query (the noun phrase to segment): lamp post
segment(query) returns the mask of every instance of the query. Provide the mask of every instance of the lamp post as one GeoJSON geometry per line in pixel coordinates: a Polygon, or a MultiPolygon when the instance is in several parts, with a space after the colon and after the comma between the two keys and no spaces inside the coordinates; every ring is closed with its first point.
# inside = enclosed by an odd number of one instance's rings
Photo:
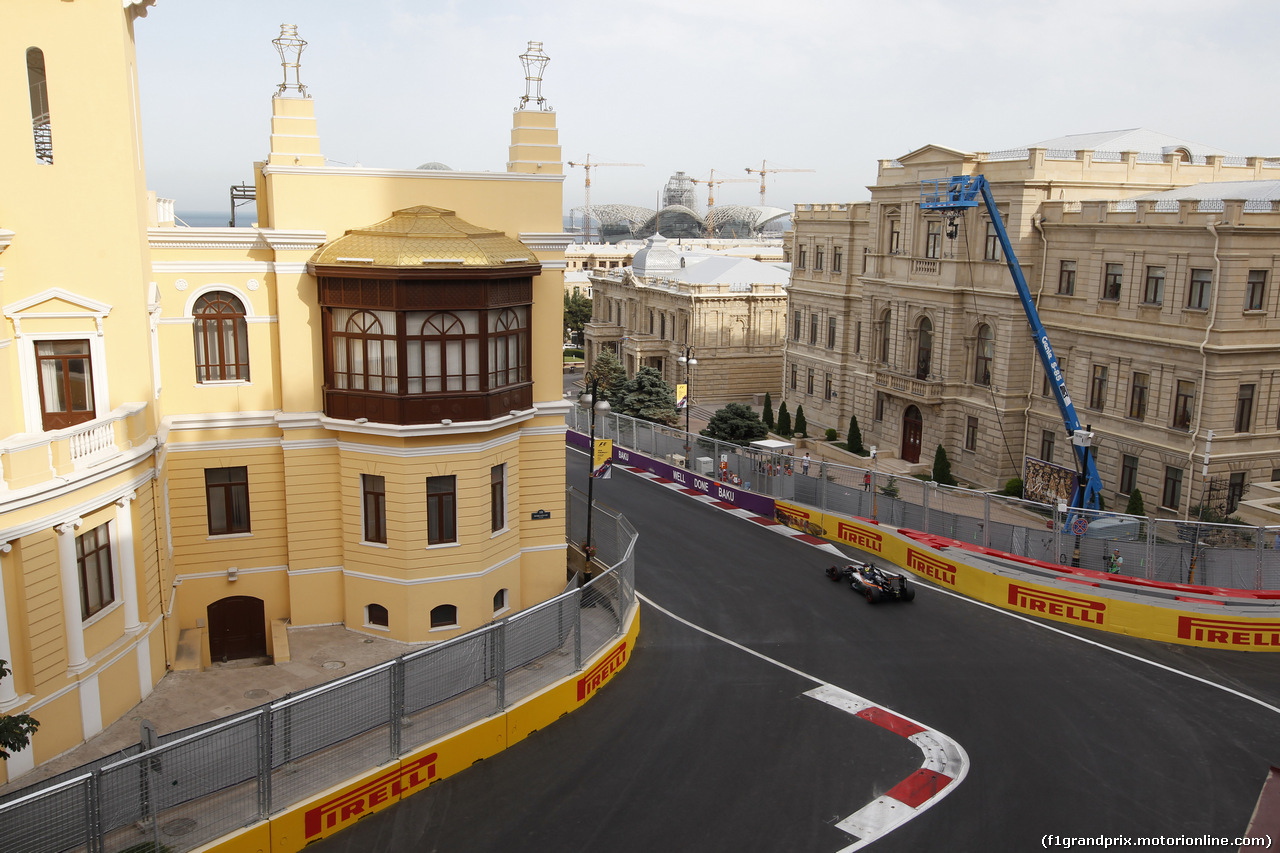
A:
{"type": "Polygon", "coordinates": [[[598,384],[598,376],[590,379],[589,389],[580,396],[579,402],[590,409],[590,443],[588,455],[588,508],[586,537],[583,550],[589,565],[594,555],[594,549],[592,545],[592,524],[593,512],[594,460],[596,433],[596,413],[606,414],[611,410],[607,400],[599,399],[598,384]]]}
{"type": "Polygon", "coordinates": [[[693,356],[694,347],[686,345],[682,354],[678,357],[677,362],[685,366],[686,372],[686,391],[685,398],[686,426],[686,436],[684,448],[684,461],[686,469],[691,467],[689,458],[691,449],[690,438],[691,383],[691,369],[698,363],[693,356]]]}

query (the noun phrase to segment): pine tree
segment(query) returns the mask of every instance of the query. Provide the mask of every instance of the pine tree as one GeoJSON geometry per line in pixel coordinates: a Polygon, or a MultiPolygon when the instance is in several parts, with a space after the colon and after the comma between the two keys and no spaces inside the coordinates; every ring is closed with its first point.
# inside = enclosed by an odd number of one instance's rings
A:
{"type": "Polygon", "coordinates": [[[938,445],[933,466],[933,472],[932,476],[934,481],[942,485],[953,486],[958,485],[951,472],[951,464],[945,450],[942,445],[938,445]]]}
{"type": "Polygon", "coordinates": [[[675,392],[664,380],[660,372],[655,367],[645,366],[638,370],[635,378],[627,382],[616,396],[616,404],[620,413],[655,423],[674,425],[679,419],[675,406],[675,392]]]}
{"type": "Polygon", "coordinates": [[[1125,511],[1127,515],[1142,516],[1146,515],[1143,499],[1139,489],[1134,488],[1129,498],[1125,511]]]}
{"type": "Polygon", "coordinates": [[[803,411],[803,407],[801,404],[797,409],[795,421],[794,432],[796,434],[807,436],[807,423],[803,411]]]}
{"type": "Polygon", "coordinates": [[[612,405],[617,405],[621,394],[627,381],[625,370],[616,355],[610,349],[603,349],[597,354],[585,376],[585,385],[589,391],[592,379],[598,379],[600,396],[612,405]]]}
{"type": "Polygon", "coordinates": [[[755,440],[767,437],[768,430],[752,408],[742,403],[730,403],[713,414],[706,429],[702,430],[700,434],[707,437],[744,446],[755,440]]]}
{"type": "Polygon", "coordinates": [[[851,452],[861,455],[865,455],[865,449],[862,443],[862,439],[856,416],[851,416],[847,441],[847,449],[851,452]]]}
{"type": "MultiPolygon", "coordinates": [[[[26,713],[14,715],[6,715],[0,714],[0,760],[7,760],[13,752],[21,751],[29,745],[30,737],[39,727],[39,722],[26,713]]],[[[0,660],[0,681],[11,674],[6,661],[0,660]]]]}
{"type": "Polygon", "coordinates": [[[779,408],[775,431],[779,436],[788,437],[792,434],[791,417],[784,399],[779,408]]]}
{"type": "Polygon", "coordinates": [[[773,406],[770,393],[766,392],[762,417],[763,422],[768,429],[772,430],[775,426],[773,406]]]}

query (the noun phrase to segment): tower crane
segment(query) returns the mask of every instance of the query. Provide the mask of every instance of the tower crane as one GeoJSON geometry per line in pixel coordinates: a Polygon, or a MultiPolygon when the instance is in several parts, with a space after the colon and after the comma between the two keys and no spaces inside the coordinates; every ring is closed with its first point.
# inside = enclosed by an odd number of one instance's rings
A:
{"type": "Polygon", "coordinates": [[[624,166],[639,167],[645,164],[631,163],[605,162],[592,162],[589,153],[583,162],[568,161],[568,165],[572,167],[583,167],[585,174],[585,238],[587,243],[591,242],[591,220],[592,216],[591,205],[591,169],[601,166],[624,166]]]}
{"type": "Polygon", "coordinates": [[[724,178],[716,179],[714,175],[716,170],[712,168],[709,179],[689,178],[694,183],[699,183],[708,185],[708,194],[707,213],[705,219],[708,239],[714,237],[714,224],[712,218],[712,213],[714,206],[714,192],[717,185],[728,182],[749,182],[751,179],[741,178],[724,178]]]}
{"type": "Polygon", "coordinates": [[[760,176],[760,206],[764,208],[766,201],[766,175],[770,173],[791,172],[813,172],[816,170],[810,169],[782,168],[768,168],[766,161],[762,160],[761,168],[757,169],[748,166],[745,170],[748,173],[758,173],[760,176]]]}

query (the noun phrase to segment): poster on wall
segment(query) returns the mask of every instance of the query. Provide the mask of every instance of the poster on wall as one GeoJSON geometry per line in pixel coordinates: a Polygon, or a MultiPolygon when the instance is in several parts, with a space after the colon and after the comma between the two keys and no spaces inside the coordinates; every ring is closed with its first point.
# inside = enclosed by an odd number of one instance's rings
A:
{"type": "Polygon", "coordinates": [[[1024,460],[1023,497],[1027,500],[1053,505],[1070,504],[1078,486],[1079,477],[1077,471],[1029,456],[1024,460]]]}

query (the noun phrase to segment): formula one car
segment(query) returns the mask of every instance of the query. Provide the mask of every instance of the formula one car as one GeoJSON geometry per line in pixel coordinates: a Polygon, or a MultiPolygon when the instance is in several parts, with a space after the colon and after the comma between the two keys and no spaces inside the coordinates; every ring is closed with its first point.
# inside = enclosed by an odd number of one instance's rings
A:
{"type": "Polygon", "coordinates": [[[912,601],[915,596],[915,589],[909,585],[905,575],[884,570],[872,564],[859,561],[853,561],[843,567],[831,566],[825,572],[832,581],[846,581],[854,591],[864,596],[868,602],[874,604],[886,599],[912,601]]]}

